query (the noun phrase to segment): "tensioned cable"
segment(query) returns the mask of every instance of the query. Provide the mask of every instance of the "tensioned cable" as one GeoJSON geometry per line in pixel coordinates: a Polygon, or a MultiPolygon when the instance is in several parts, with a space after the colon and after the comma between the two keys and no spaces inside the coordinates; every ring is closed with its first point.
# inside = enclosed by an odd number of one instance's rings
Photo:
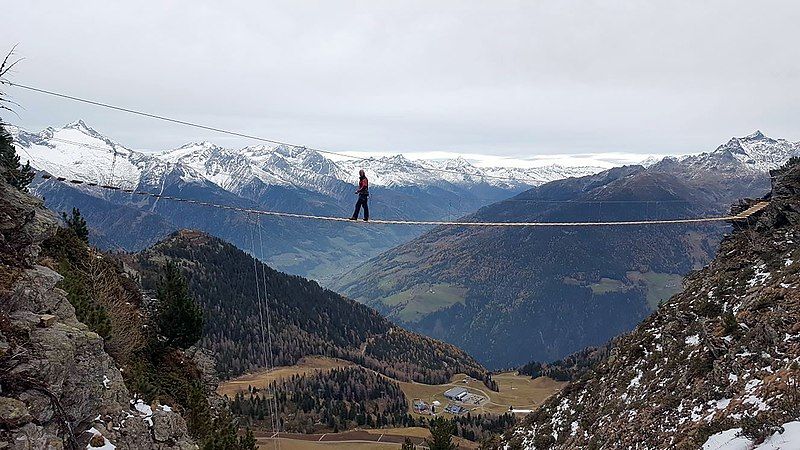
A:
{"type": "MultiPolygon", "coordinates": [[[[545,199],[527,199],[510,198],[497,201],[499,202],[517,202],[551,204],[594,204],[598,203],[621,204],[648,204],[671,203],[689,203],[689,200],[679,199],[647,200],[567,200],[545,199]]],[[[48,137],[47,140],[93,149],[100,150],[107,152],[110,148],[77,141],[54,137],[48,137]]],[[[37,134],[16,124],[3,123],[3,126],[12,127],[20,131],[32,134],[37,134]]],[[[142,150],[131,150],[114,142],[113,152],[117,153],[116,149],[117,145],[126,150],[140,152],[142,150]]],[[[32,161],[34,159],[27,151],[24,146],[18,146],[26,153],[32,161]]],[[[113,165],[112,167],[112,181],[113,179],[113,165]]]]}
{"type": "MultiPolygon", "coordinates": [[[[254,276],[257,296],[258,313],[260,328],[260,337],[262,350],[263,362],[266,370],[270,370],[271,368],[270,360],[268,358],[268,354],[267,345],[265,341],[264,323],[263,316],[260,283],[258,272],[258,261],[255,255],[255,240],[253,226],[250,231],[251,241],[251,249],[253,257],[254,276]]],[[[275,417],[272,417],[272,430],[274,434],[276,431],[275,423],[274,421],[275,417]]]]}
{"type": "MultiPolygon", "coordinates": [[[[441,221],[387,220],[370,220],[368,224],[433,226],[449,226],[520,227],[573,227],[596,226],[620,226],[674,224],[705,223],[743,220],[767,206],[769,202],[760,202],[740,213],[733,215],[710,217],[629,221],[579,222],[475,222],[441,221]]],[[[357,222],[347,218],[254,209],[239,207],[198,200],[188,199],[132,189],[127,189],[80,180],[61,177],[55,177],[45,174],[40,177],[77,185],[83,185],[161,199],[229,210],[268,216],[336,222],[357,222]]]]}
{"type": "MultiPolygon", "coordinates": [[[[395,162],[387,159],[379,160],[373,158],[359,157],[339,152],[304,146],[220,128],[196,123],[110,104],[35,87],[21,84],[3,79],[2,83],[12,86],[48,95],[105,108],[159,120],[229,135],[268,143],[315,151],[319,153],[334,155],[360,161],[377,161],[402,167],[412,166],[435,173],[450,173],[460,175],[465,175],[463,172],[441,168],[426,167],[420,164],[395,162]]],[[[522,178],[515,178],[484,174],[472,176],[480,178],[485,178],[522,183],[533,180],[522,178]]]]}
{"type": "MultiPolygon", "coordinates": [[[[266,266],[262,266],[262,277],[264,297],[264,303],[267,321],[268,352],[269,358],[268,370],[274,367],[274,360],[272,334],[271,315],[271,310],[269,304],[269,298],[267,291],[266,266]]],[[[281,429],[277,391],[277,383],[274,390],[272,388],[272,405],[274,412],[274,416],[276,429],[272,430],[280,433],[281,429]]],[[[261,217],[254,217],[258,226],[258,232],[260,252],[260,256],[262,261],[264,260],[264,252],[261,217]]],[[[262,323],[262,333],[263,331],[263,321],[262,323]]],[[[273,386],[271,382],[269,386],[273,386]]],[[[280,448],[279,443],[277,448],[280,448]]]]}

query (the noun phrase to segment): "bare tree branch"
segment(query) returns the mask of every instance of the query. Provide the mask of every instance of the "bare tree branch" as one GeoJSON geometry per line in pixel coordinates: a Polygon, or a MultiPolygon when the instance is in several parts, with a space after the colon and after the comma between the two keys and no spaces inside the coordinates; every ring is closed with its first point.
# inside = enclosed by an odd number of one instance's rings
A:
{"type": "Polygon", "coordinates": [[[9,71],[18,63],[23,60],[21,58],[16,60],[12,62],[10,60],[13,56],[16,48],[19,44],[15,44],[12,48],[7,54],[0,65],[0,82],[4,82],[1,78],[9,71]]]}
{"type": "MultiPolygon", "coordinates": [[[[14,66],[24,59],[20,58],[12,61],[14,54],[18,44],[15,44],[5,57],[0,65],[0,86],[6,84],[11,84],[5,77],[14,66]]],[[[12,108],[7,105],[19,106],[19,104],[7,99],[4,92],[0,91],[0,111],[5,110],[15,114],[16,116],[16,112],[12,108]]]]}

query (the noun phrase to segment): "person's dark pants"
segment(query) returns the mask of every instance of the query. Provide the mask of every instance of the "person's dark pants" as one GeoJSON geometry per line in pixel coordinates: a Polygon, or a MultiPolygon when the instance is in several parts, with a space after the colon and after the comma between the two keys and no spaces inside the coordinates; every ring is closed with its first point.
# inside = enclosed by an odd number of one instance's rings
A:
{"type": "Polygon", "coordinates": [[[363,205],[364,213],[364,220],[369,220],[368,195],[359,195],[358,201],[355,206],[355,210],[353,215],[353,219],[357,219],[361,208],[363,205]]]}

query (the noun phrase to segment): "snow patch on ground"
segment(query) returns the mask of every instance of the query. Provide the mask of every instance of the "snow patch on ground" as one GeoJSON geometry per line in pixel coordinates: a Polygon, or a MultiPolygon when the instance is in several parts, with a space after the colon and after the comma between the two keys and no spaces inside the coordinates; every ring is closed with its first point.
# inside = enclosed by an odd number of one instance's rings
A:
{"type": "Polygon", "coordinates": [[[749,287],[755,287],[753,286],[764,284],[765,281],[771,276],[770,272],[766,271],[766,265],[762,263],[754,268],[755,273],[751,279],[747,283],[749,287]]]}
{"type": "Polygon", "coordinates": [[[152,427],[153,424],[152,417],[153,412],[151,407],[143,402],[143,400],[139,399],[132,399],[131,403],[138,412],[142,414],[142,419],[146,422],[152,427]]]}
{"type": "Polygon", "coordinates": [[[703,446],[703,450],[793,450],[800,449],[800,421],[794,421],[783,424],[784,433],[776,433],[769,437],[761,445],[755,445],[753,441],[741,435],[742,428],[737,428],[724,431],[711,436],[703,446]]]}
{"type": "Polygon", "coordinates": [[[111,443],[108,439],[99,432],[96,428],[93,427],[86,431],[88,433],[92,433],[93,436],[102,436],[104,441],[103,445],[99,447],[95,447],[91,445],[91,441],[86,447],[87,450],[115,450],[116,446],[111,443]]]}

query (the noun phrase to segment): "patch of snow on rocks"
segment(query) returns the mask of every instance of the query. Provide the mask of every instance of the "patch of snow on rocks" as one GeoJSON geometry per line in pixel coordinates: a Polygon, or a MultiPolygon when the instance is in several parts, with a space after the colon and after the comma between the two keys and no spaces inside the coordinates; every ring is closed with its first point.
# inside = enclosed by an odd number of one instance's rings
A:
{"type": "Polygon", "coordinates": [[[92,446],[90,442],[86,447],[87,450],[115,450],[116,446],[111,443],[108,439],[99,432],[96,428],[93,427],[86,431],[88,433],[92,433],[93,437],[95,436],[99,436],[103,437],[104,443],[102,446],[98,447],[92,446]]]}
{"type": "Polygon", "coordinates": [[[800,448],[800,421],[793,421],[783,424],[783,433],[777,432],[770,436],[762,443],[757,445],[749,439],[740,435],[743,429],[737,428],[724,431],[711,436],[703,446],[703,450],[795,450],[800,448]]]}

